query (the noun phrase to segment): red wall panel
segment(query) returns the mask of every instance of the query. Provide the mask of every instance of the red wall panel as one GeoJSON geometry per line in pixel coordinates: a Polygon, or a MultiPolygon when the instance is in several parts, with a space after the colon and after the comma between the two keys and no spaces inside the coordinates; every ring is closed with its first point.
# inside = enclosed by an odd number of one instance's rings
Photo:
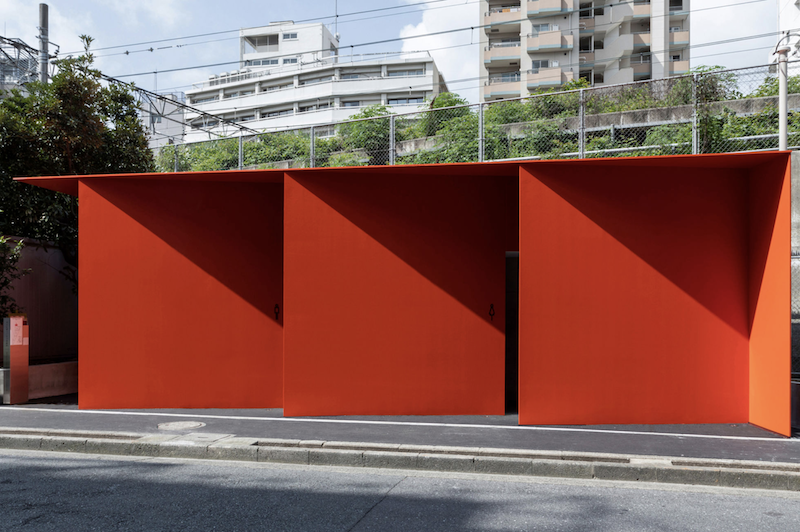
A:
{"type": "Polygon", "coordinates": [[[745,171],[686,167],[677,169],[653,165],[645,170],[623,165],[581,163],[558,166],[530,165],[521,169],[520,250],[520,424],[577,424],[746,422],[748,418],[748,183],[745,171]]]}
{"type": "Polygon", "coordinates": [[[272,308],[282,302],[282,185],[274,184],[141,180],[81,180],[80,185],[79,407],[83,408],[254,407],[281,407],[282,398],[282,320],[276,320],[272,308]]]}
{"type": "Polygon", "coordinates": [[[749,422],[786,436],[791,436],[790,405],[791,337],[789,316],[791,312],[791,277],[789,256],[791,251],[790,169],[787,158],[752,168],[749,173],[750,211],[750,295],[749,300],[750,324],[749,422]]]}
{"type": "Polygon", "coordinates": [[[502,414],[504,410],[504,327],[505,251],[517,249],[517,176],[470,176],[416,169],[400,175],[358,173],[334,175],[302,173],[287,174],[285,185],[285,290],[286,294],[284,408],[285,415],[384,414],[502,414]]]}

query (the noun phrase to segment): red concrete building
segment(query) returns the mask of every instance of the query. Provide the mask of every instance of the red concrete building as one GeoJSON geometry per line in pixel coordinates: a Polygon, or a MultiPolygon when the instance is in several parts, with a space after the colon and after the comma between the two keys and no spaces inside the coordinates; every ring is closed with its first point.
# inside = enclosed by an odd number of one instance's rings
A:
{"type": "Polygon", "coordinates": [[[719,155],[375,167],[23,178],[25,182],[80,197],[79,403],[81,408],[134,408],[283,407],[285,415],[503,414],[507,388],[517,395],[521,424],[692,423],[752,423],[784,435],[790,435],[790,193],[788,152],[719,155]],[[519,292],[506,276],[507,255],[519,256],[519,292]],[[518,316],[507,318],[506,294],[518,294],[518,316]],[[507,353],[506,331],[518,328],[519,348],[507,353]]]}

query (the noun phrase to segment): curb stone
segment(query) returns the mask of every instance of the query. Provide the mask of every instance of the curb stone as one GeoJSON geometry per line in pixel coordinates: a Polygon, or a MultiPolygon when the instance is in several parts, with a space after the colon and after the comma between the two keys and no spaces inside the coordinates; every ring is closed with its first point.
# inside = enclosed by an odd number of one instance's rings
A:
{"type": "Polygon", "coordinates": [[[359,467],[509,475],[591,479],[713,486],[774,490],[800,491],[800,464],[750,461],[721,460],[550,451],[348,442],[244,438],[231,435],[198,433],[180,435],[89,432],[85,431],[18,429],[0,427],[0,447],[5,449],[100,454],[148,457],[160,457],[267,462],[320,466],[359,467]]]}

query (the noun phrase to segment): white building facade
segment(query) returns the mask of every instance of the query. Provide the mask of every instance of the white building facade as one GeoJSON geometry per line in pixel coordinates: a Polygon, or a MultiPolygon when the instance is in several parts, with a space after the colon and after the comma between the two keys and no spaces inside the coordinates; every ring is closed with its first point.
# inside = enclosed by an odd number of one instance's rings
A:
{"type": "MultiPolygon", "coordinates": [[[[782,35],[779,36],[779,39],[787,33],[791,31],[800,32],[800,0],[777,0],[778,28],[782,35]]],[[[792,44],[798,40],[792,39],[792,44]]]]}
{"type": "MultiPolygon", "coordinates": [[[[322,24],[295,24],[291,22],[279,22],[267,26],[240,30],[240,69],[213,76],[186,92],[187,105],[258,131],[272,131],[332,123],[344,120],[368,106],[376,104],[386,105],[393,112],[414,111],[426,100],[446,91],[446,85],[433,60],[428,53],[340,55],[338,39],[322,24]]],[[[184,118],[188,125],[183,140],[188,143],[215,139],[215,133],[229,135],[237,129],[204,115],[187,111],[184,118]]]]}
{"type": "Polygon", "coordinates": [[[546,88],[559,87],[572,80],[584,78],[594,86],[607,85],[686,74],[689,69],[689,0],[481,0],[480,7],[484,28],[480,50],[481,77],[484,82],[481,100],[486,101],[523,96],[546,88]]]}

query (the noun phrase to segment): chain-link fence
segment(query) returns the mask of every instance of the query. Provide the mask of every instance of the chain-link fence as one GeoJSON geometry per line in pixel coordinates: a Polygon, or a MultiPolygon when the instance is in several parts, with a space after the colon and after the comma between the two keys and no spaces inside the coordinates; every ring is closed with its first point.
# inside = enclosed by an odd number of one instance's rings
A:
{"type": "MultiPolygon", "coordinates": [[[[735,70],[700,72],[689,75],[610,86],[544,92],[530,96],[478,104],[436,108],[437,98],[414,112],[391,115],[381,106],[362,109],[363,118],[257,135],[247,130],[241,144],[235,136],[177,147],[178,170],[222,170],[238,168],[275,168],[465,162],[530,158],[579,158],[748,151],[776,149],[778,145],[778,77],[774,64],[735,70]]],[[[789,145],[800,145],[800,83],[800,63],[789,63],[789,145]]],[[[176,147],[168,146],[159,149],[157,157],[159,171],[174,171],[176,147]]]]}

